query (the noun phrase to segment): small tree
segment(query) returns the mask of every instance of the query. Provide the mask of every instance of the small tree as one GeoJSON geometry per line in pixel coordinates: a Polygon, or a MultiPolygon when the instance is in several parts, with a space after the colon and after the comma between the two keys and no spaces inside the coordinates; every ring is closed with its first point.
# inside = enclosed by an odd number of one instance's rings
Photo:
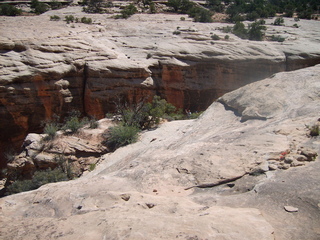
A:
{"type": "Polygon", "coordinates": [[[263,20],[259,20],[261,21],[256,21],[253,23],[249,25],[248,32],[249,40],[254,40],[259,41],[263,40],[264,34],[265,29],[266,31],[266,26],[263,26],[264,22],[263,20]]]}
{"type": "Polygon", "coordinates": [[[238,22],[234,25],[233,30],[232,32],[234,32],[232,33],[239,37],[243,39],[246,39],[248,37],[248,33],[247,29],[246,29],[244,24],[242,22],[238,22]]]}

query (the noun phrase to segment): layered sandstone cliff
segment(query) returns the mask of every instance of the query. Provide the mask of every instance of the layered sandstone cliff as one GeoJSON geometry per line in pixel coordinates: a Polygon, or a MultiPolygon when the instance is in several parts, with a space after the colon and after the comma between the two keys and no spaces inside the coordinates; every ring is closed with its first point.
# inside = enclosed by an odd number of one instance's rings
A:
{"type": "MultiPolygon", "coordinates": [[[[320,149],[319,136],[310,137],[310,126],[319,125],[320,99],[320,65],[296,71],[276,74],[270,78],[250,84],[222,96],[215,102],[196,120],[175,121],[162,124],[158,129],[142,133],[138,142],[118,149],[114,152],[102,155],[99,164],[95,170],[76,180],[45,185],[36,190],[0,198],[0,234],[3,239],[75,239],[83,237],[90,239],[268,239],[284,240],[291,239],[318,240],[320,235],[319,192],[320,149]]],[[[71,144],[78,149],[83,140],[75,140],[78,144],[71,144]]],[[[30,146],[29,151],[36,149],[30,146]]]]}
{"type": "Polygon", "coordinates": [[[229,40],[212,41],[211,34],[217,34],[223,39],[226,34],[219,30],[225,24],[215,23],[209,24],[195,23],[190,20],[180,22],[180,16],[163,14],[149,15],[136,15],[127,20],[116,20],[107,15],[91,15],[94,24],[90,25],[79,23],[67,24],[63,21],[50,21],[50,15],[60,15],[62,20],[67,15],[72,14],[77,17],[90,16],[82,13],[80,7],[71,7],[61,10],[48,12],[40,16],[7,18],[3,16],[0,25],[1,29],[0,46],[1,51],[0,60],[1,75],[0,82],[0,115],[1,119],[0,132],[0,145],[3,150],[5,145],[20,142],[28,132],[40,130],[41,122],[50,118],[55,114],[63,117],[68,111],[75,109],[85,114],[101,118],[109,111],[114,111],[114,101],[121,96],[129,102],[136,102],[144,96],[160,95],[179,108],[187,108],[193,111],[204,110],[216,99],[225,93],[278,72],[296,69],[318,63],[320,53],[318,35],[319,22],[301,21],[299,30],[292,28],[293,21],[287,19],[285,23],[287,27],[279,27],[268,25],[268,35],[284,34],[287,40],[283,43],[271,42],[253,42],[239,39],[232,34],[229,40]],[[172,34],[178,30],[180,35],[172,34]]]}

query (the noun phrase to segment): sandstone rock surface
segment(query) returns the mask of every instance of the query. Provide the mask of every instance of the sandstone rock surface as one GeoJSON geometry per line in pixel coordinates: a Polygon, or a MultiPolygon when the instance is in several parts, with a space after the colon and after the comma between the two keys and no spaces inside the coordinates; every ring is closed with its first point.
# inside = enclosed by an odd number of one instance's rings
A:
{"type": "Polygon", "coordinates": [[[258,42],[242,40],[231,34],[229,40],[212,41],[211,35],[216,34],[223,39],[226,34],[219,30],[229,24],[214,23],[208,24],[196,23],[187,17],[185,22],[180,20],[181,15],[159,14],[137,14],[126,20],[112,19],[112,15],[86,14],[81,11],[81,7],[75,6],[48,12],[39,16],[25,17],[1,17],[0,26],[1,35],[0,40],[0,115],[2,122],[0,129],[0,140],[2,149],[9,143],[21,143],[27,133],[39,131],[41,121],[51,118],[53,114],[63,116],[72,109],[100,118],[104,117],[105,113],[114,109],[113,101],[120,95],[130,102],[138,101],[142,96],[151,96],[158,94],[180,108],[187,108],[193,111],[206,109],[215,99],[230,91],[252,82],[259,80],[281,71],[292,70],[319,63],[319,22],[300,20],[298,29],[292,27],[294,21],[286,18],[284,26],[272,26],[272,19],[268,20],[267,36],[282,35],[287,39],[282,43],[266,41],[258,42]],[[84,16],[94,19],[92,25],[77,23],[68,24],[63,20],[67,14],[80,18],[84,16]],[[52,15],[60,16],[62,21],[49,21],[52,15]],[[181,31],[180,36],[172,33],[177,30],[181,31]]]}
{"type": "Polygon", "coordinates": [[[320,65],[292,72],[276,74],[272,77],[246,86],[223,96],[211,105],[199,119],[194,120],[167,122],[156,130],[144,132],[138,142],[104,155],[103,160],[95,170],[76,180],[46,185],[37,190],[10,196],[0,199],[1,228],[0,232],[4,239],[20,239],[51,238],[74,239],[82,236],[98,239],[246,239],[308,239],[317,240],[320,235],[319,198],[319,172],[320,166],[318,157],[311,162],[305,160],[305,167],[287,164],[291,155],[297,155],[320,152],[319,137],[308,137],[309,129],[305,126],[318,123],[320,108],[320,65]],[[300,210],[289,214],[283,206],[294,206],[300,210]],[[269,171],[268,165],[280,166],[275,170],[269,171]]]}

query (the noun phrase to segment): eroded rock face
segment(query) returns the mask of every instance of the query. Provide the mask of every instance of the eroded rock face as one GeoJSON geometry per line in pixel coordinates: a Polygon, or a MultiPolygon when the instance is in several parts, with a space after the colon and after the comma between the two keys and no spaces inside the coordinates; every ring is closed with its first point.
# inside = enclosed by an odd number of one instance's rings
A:
{"type": "Polygon", "coordinates": [[[85,236],[89,238],[168,239],[209,239],[213,238],[230,239],[319,239],[319,211],[314,211],[318,208],[320,194],[318,190],[319,174],[319,138],[308,136],[309,129],[305,125],[319,124],[320,100],[320,65],[293,72],[277,74],[271,78],[256,82],[224,95],[215,102],[196,120],[176,121],[164,123],[157,130],[144,132],[138,142],[102,156],[101,162],[95,170],[76,180],[46,185],[37,190],[6,197],[0,199],[1,235],[5,239],[19,238],[32,239],[36,236],[42,238],[52,238],[73,239],[85,236]],[[285,205],[297,208],[299,212],[286,212],[285,205]],[[295,164],[300,161],[302,165],[295,164]]]}
{"type": "Polygon", "coordinates": [[[146,96],[160,95],[179,108],[186,108],[194,111],[204,110],[216,99],[225,93],[247,84],[264,78],[276,72],[295,69],[318,63],[319,57],[317,34],[319,22],[301,20],[299,29],[289,27],[295,23],[286,18],[286,27],[268,26],[267,35],[285,32],[287,40],[283,43],[271,42],[253,42],[242,40],[231,34],[230,40],[213,41],[210,36],[215,33],[223,38],[226,34],[217,29],[227,25],[218,23],[207,24],[195,23],[188,19],[182,22],[180,16],[163,14],[149,15],[136,15],[130,18],[130,24],[125,20],[115,20],[106,15],[90,15],[95,23],[91,25],[79,23],[67,24],[63,21],[50,21],[50,15],[59,15],[63,20],[66,15],[73,14],[77,17],[88,16],[82,12],[80,7],[70,7],[56,11],[50,11],[40,16],[28,17],[2,18],[0,44],[1,53],[0,60],[1,75],[0,84],[0,115],[2,123],[0,127],[0,146],[3,150],[6,145],[21,142],[27,133],[40,130],[40,123],[56,114],[63,117],[70,109],[76,109],[83,113],[100,118],[104,117],[106,112],[114,110],[114,102],[121,96],[129,102],[135,102],[146,96]],[[180,35],[172,34],[179,27],[180,35]],[[23,33],[17,29],[24,29],[23,33]],[[308,34],[311,30],[313,35],[308,34]]]}

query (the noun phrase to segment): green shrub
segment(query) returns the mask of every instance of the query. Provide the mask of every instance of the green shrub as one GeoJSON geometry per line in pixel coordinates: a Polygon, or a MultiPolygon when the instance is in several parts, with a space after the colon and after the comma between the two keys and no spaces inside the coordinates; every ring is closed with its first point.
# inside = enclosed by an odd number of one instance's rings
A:
{"type": "Polygon", "coordinates": [[[299,28],[298,24],[294,24],[293,27],[298,28],[299,28]]]}
{"type": "Polygon", "coordinates": [[[14,6],[7,4],[1,4],[0,7],[0,15],[7,16],[14,16],[21,15],[22,11],[22,10],[17,8],[14,6]]]}
{"type": "Polygon", "coordinates": [[[86,124],[88,123],[88,120],[85,118],[81,119],[80,116],[80,112],[76,111],[72,111],[67,118],[64,123],[61,129],[70,134],[74,134],[75,133],[86,124]]]}
{"type": "Polygon", "coordinates": [[[248,31],[245,27],[245,25],[241,22],[237,22],[233,27],[233,32],[232,30],[233,34],[234,34],[239,37],[243,39],[249,38],[248,37],[248,31]]]}
{"type": "Polygon", "coordinates": [[[65,20],[67,23],[68,25],[70,22],[74,22],[75,19],[73,15],[67,15],[66,17],[65,15],[65,20]]]}
{"type": "Polygon", "coordinates": [[[181,21],[185,21],[185,17],[181,17],[180,19],[181,21]]]}
{"type": "Polygon", "coordinates": [[[90,24],[92,23],[92,19],[90,18],[82,17],[81,19],[81,23],[90,24]]]}
{"type": "Polygon", "coordinates": [[[56,168],[52,170],[50,169],[43,171],[36,171],[34,174],[33,178],[30,180],[18,180],[13,183],[6,188],[6,195],[14,194],[16,193],[33,190],[36,189],[45,184],[54,182],[67,181],[68,179],[67,174],[63,172],[60,168],[56,168]]]}
{"type": "Polygon", "coordinates": [[[58,124],[53,122],[50,122],[46,124],[44,128],[44,132],[47,136],[43,139],[46,141],[53,140],[56,135],[57,131],[59,130],[59,126],[58,124]]]}
{"type": "Polygon", "coordinates": [[[150,13],[154,14],[154,13],[158,12],[156,10],[155,3],[154,2],[150,2],[149,7],[150,13]]]}
{"type": "Polygon", "coordinates": [[[283,25],[284,21],[285,20],[281,17],[277,17],[279,18],[276,18],[273,24],[277,26],[279,26],[283,25]]]}
{"type": "Polygon", "coordinates": [[[310,136],[314,137],[317,136],[319,136],[320,134],[320,129],[319,125],[314,125],[310,127],[309,126],[310,134],[309,132],[310,136]]]}
{"type": "Polygon", "coordinates": [[[89,169],[89,171],[93,171],[96,167],[96,164],[90,164],[89,169]]]}
{"type": "Polygon", "coordinates": [[[230,36],[229,35],[225,35],[224,39],[227,40],[229,40],[230,36]]]}
{"type": "Polygon", "coordinates": [[[271,40],[271,41],[284,42],[285,40],[285,38],[280,36],[281,35],[274,36],[276,35],[272,35],[271,40]]]}
{"type": "Polygon", "coordinates": [[[40,2],[37,0],[32,0],[31,3],[30,7],[31,7],[36,14],[41,14],[49,10],[49,5],[42,2],[40,2]]]}
{"type": "Polygon", "coordinates": [[[193,20],[196,22],[198,22],[207,23],[212,22],[212,12],[208,10],[201,7],[195,6],[188,11],[189,16],[195,19],[193,20]]]}
{"type": "Polygon", "coordinates": [[[137,8],[132,4],[131,4],[127,6],[122,10],[120,15],[116,15],[115,19],[116,18],[121,18],[126,19],[138,12],[137,8]]]}
{"type": "Polygon", "coordinates": [[[130,126],[121,124],[121,125],[116,126],[110,128],[105,136],[106,140],[106,144],[111,151],[123,146],[136,142],[138,138],[139,128],[135,126],[130,126]]]}
{"type": "Polygon", "coordinates": [[[83,11],[89,13],[104,13],[103,8],[106,5],[103,0],[86,0],[82,2],[82,5],[87,5],[87,7],[83,7],[83,11]]]}
{"type": "Polygon", "coordinates": [[[180,35],[181,33],[181,31],[176,30],[172,33],[175,35],[180,35]]]}
{"type": "Polygon", "coordinates": [[[52,16],[50,16],[50,20],[53,21],[59,21],[60,19],[60,17],[56,15],[52,16]]]}
{"type": "Polygon", "coordinates": [[[10,148],[4,152],[4,157],[5,159],[8,163],[13,161],[15,157],[17,154],[17,152],[12,148],[10,148]]]}
{"type": "Polygon", "coordinates": [[[220,37],[217,35],[215,34],[210,37],[214,40],[220,40],[220,37]]]}
{"type": "Polygon", "coordinates": [[[255,22],[249,25],[248,30],[248,36],[249,40],[251,40],[262,41],[264,36],[264,31],[266,30],[266,26],[263,26],[264,23],[265,25],[265,21],[263,20],[258,20],[260,21],[255,21],[255,22]]]}
{"type": "Polygon", "coordinates": [[[232,33],[233,29],[231,26],[225,26],[227,27],[223,27],[221,30],[225,33],[232,33]]]}

